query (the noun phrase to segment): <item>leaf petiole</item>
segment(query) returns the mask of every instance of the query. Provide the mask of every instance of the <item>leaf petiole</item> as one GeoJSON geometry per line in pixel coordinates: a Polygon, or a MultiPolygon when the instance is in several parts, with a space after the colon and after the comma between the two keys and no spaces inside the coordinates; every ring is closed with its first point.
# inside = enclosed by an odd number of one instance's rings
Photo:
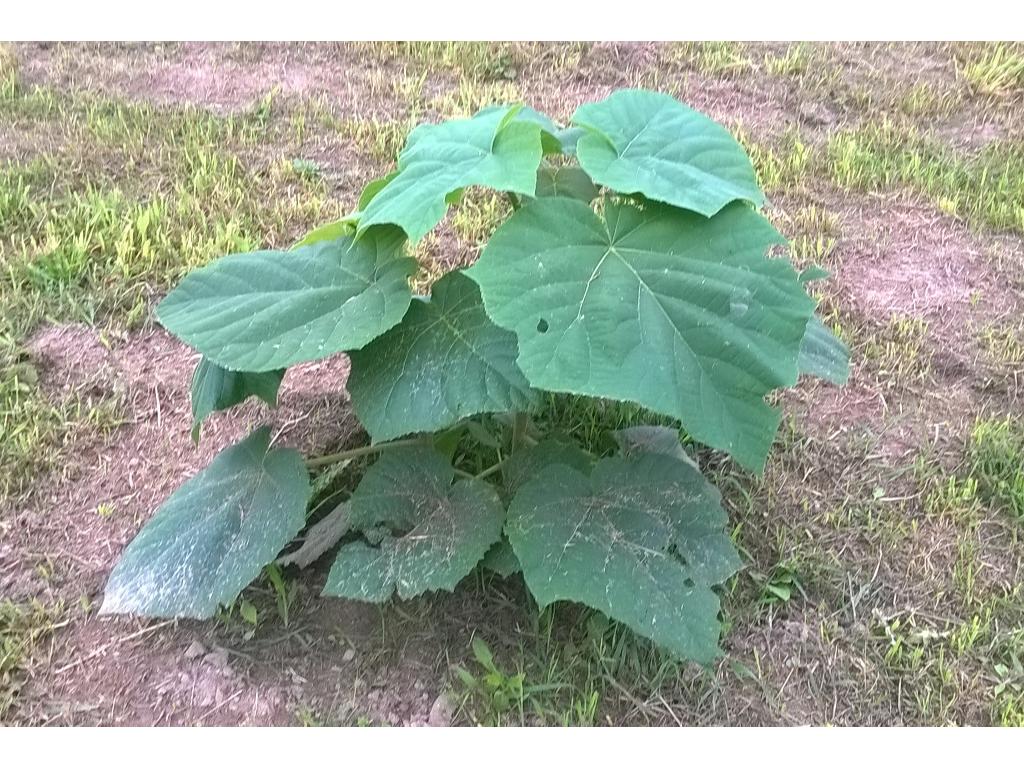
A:
{"type": "Polygon", "coordinates": [[[474,476],[477,480],[486,478],[503,469],[507,461],[507,457],[491,466],[474,476]]]}
{"type": "Polygon", "coordinates": [[[350,459],[383,451],[394,447],[417,444],[421,442],[421,438],[411,438],[398,440],[358,447],[305,460],[306,469],[312,469],[350,459]]]}

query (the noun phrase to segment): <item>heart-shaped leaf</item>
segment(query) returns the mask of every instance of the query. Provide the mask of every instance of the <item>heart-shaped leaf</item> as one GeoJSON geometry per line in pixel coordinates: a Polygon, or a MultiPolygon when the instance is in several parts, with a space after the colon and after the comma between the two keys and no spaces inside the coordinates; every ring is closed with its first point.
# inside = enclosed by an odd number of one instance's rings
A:
{"type": "Polygon", "coordinates": [[[261,251],[227,256],[189,274],[157,307],[158,320],[170,331],[224,369],[254,372],[270,371],[361,347],[400,321],[412,299],[407,278],[416,270],[415,260],[402,256],[404,237],[396,228],[378,228],[355,243],[351,237],[319,241],[287,251],[261,251]]]}
{"type": "Polygon", "coordinates": [[[533,119],[516,119],[521,106],[485,109],[471,118],[452,120],[436,125],[421,125],[412,131],[398,161],[398,171],[366,204],[359,217],[360,232],[373,225],[386,223],[400,226],[412,241],[417,241],[442,219],[448,207],[450,194],[470,185],[486,186],[501,191],[532,195],[536,185],[536,172],[542,157],[541,125],[533,119]]]}
{"type": "Polygon", "coordinates": [[[220,605],[229,605],[302,528],[310,495],[309,477],[300,455],[292,449],[269,449],[270,431],[266,426],[218,454],[210,465],[177,489],[125,550],[108,579],[101,614],[126,613],[145,616],[210,618],[220,605]]]}
{"type": "Polygon", "coordinates": [[[691,465],[660,453],[600,460],[588,475],[563,463],[552,463],[517,491],[509,509],[506,531],[531,592],[542,607],[559,600],[572,600],[594,607],[681,656],[707,664],[718,654],[719,600],[709,586],[728,578],[741,563],[723,527],[726,521],[718,493],[691,465]]]}
{"type": "Polygon", "coordinates": [[[351,353],[352,367],[348,387],[357,415],[375,441],[388,440],[408,433],[443,429],[468,416],[482,413],[527,410],[535,406],[536,396],[515,362],[518,351],[515,334],[493,324],[485,313],[477,285],[460,272],[452,272],[433,284],[431,300],[414,300],[402,322],[361,350],[351,353]]]}
{"type": "Polygon", "coordinates": [[[746,204],[736,203],[711,219],[667,206],[608,202],[601,217],[583,202],[562,198],[539,198],[522,207],[497,231],[476,264],[466,272],[479,284],[487,313],[500,326],[515,331],[519,342],[519,367],[535,388],[631,401],[679,419],[693,438],[728,452],[748,468],[761,468],[778,426],[778,413],[763,401],[769,391],[796,383],[798,351],[814,306],[788,261],[764,257],[769,246],[785,241],[766,220],[746,204]]]}
{"type": "Polygon", "coordinates": [[[579,107],[573,117],[573,123],[585,130],[576,145],[576,153],[581,165],[594,181],[621,193],[640,193],[648,198],[711,216],[734,200],[745,200],[759,207],[765,202],[751,163],[742,147],[724,127],[666,94],[640,90],[620,90],[601,101],[579,107]]]}
{"type": "Polygon", "coordinates": [[[454,470],[445,458],[428,446],[404,446],[387,450],[362,479],[350,502],[351,526],[374,533],[374,543],[356,541],[343,546],[329,574],[323,594],[382,603],[395,592],[404,600],[432,590],[453,590],[500,538],[505,511],[494,489],[481,480],[461,480],[453,485],[454,470]]]}

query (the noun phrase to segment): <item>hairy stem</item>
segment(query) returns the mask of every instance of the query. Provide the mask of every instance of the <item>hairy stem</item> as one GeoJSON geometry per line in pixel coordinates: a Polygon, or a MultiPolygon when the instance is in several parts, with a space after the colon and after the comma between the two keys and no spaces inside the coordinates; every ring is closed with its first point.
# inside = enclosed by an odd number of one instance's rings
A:
{"type": "Polygon", "coordinates": [[[349,459],[380,452],[394,447],[417,444],[421,442],[421,438],[411,438],[383,443],[358,447],[309,459],[305,462],[307,469],[312,469],[349,459]]]}

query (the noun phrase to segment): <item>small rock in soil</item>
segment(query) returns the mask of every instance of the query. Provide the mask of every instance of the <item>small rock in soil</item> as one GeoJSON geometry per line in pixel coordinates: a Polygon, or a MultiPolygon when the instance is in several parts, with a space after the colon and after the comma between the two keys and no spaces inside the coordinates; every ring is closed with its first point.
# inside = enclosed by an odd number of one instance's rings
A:
{"type": "Polygon", "coordinates": [[[222,648],[218,648],[206,654],[204,658],[204,662],[211,667],[225,674],[231,674],[231,670],[227,650],[222,648]]]}
{"type": "Polygon", "coordinates": [[[350,648],[345,650],[342,657],[342,661],[346,663],[353,661],[356,655],[354,650],[350,648]]]}
{"type": "Polygon", "coordinates": [[[184,654],[185,659],[189,660],[193,660],[205,655],[207,652],[205,647],[198,641],[194,640],[185,651],[184,654]]]}
{"type": "Polygon", "coordinates": [[[442,693],[435,700],[430,709],[428,717],[428,725],[435,727],[446,727],[451,725],[455,709],[454,704],[447,694],[442,693]]]}

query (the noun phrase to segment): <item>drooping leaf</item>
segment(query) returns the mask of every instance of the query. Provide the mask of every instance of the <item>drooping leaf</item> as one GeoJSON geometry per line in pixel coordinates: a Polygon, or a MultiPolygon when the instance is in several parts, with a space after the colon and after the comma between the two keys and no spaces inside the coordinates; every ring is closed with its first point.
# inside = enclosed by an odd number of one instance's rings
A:
{"type": "Polygon", "coordinates": [[[824,379],[834,384],[841,385],[847,382],[849,375],[849,349],[817,316],[813,316],[808,322],[803,340],[800,347],[799,364],[799,373],[824,379]]]}
{"type": "MultiPolygon", "coordinates": [[[[562,144],[559,135],[562,129],[548,116],[526,105],[518,105],[518,110],[512,119],[516,121],[528,122],[538,125],[541,129],[541,138],[543,154],[546,155],[562,153],[562,144]]],[[[503,112],[509,109],[510,105],[494,105],[479,110],[475,116],[477,117],[495,112],[503,112]]]]}
{"type": "Polygon", "coordinates": [[[536,171],[542,156],[541,127],[536,121],[515,119],[520,107],[487,110],[467,119],[452,120],[436,125],[421,125],[412,131],[398,161],[398,173],[370,199],[360,217],[359,232],[374,224],[390,223],[400,226],[412,241],[418,240],[438,223],[446,212],[448,195],[467,186],[476,185],[532,196],[536,183],[536,171]]]}
{"type": "MultiPolygon", "coordinates": [[[[558,131],[558,127],[550,117],[527,105],[521,105],[514,119],[520,121],[526,121],[536,123],[544,130],[553,135],[558,131]]],[[[507,107],[499,107],[499,109],[504,109],[507,107]]]]}
{"type": "Polygon", "coordinates": [[[769,245],[785,242],[767,221],[744,203],[733,204],[711,219],[667,206],[608,202],[603,218],[582,202],[561,198],[539,198],[526,204],[498,229],[477,263],[466,272],[480,285],[487,313],[498,325],[515,331],[519,342],[519,366],[533,387],[637,402],[657,412],[676,417],[693,438],[730,453],[747,468],[761,468],[778,425],[778,413],[762,399],[771,390],[796,383],[799,346],[814,306],[788,261],[764,257],[769,245]]]}
{"type": "Polygon", "coordinates": [[[532,593],[542,607],[559,600],[578,601],[601,611],[680,656],[707,663],[717,656],[719,600],[709,586],[728,578],[741,563],[723,528],[726,520],[718,492],[690,465],[663,454],[644,454],[637,457],[602,459],[588,476],[563,464],[551,464],[518,491],[509,508],[506,531],[532,593]]]}
{"type": "Polygon", "coordinates": [[[479,565],[485,569],[492,571],[502,578],[507,578],[521,571],[521,566],[510,544],[507,539],[503,538],[489,549],[479,565]]]}
{"type": "Polygon", "coordinates": [[[687,463],[697,469],[697,465],[685,450],[680,442],[678,430],[670,427],[651,425],[641,425],[617,430],[612,433],[623,455],[628,456],[644,453],[659,453],[671,456],[687,463]]]}
{"type": "Polygon", "coordinates": [[[640,90],[620,90],[599,102],[580,106],[571,121],[586,130],[575,145],[578,161],[594,181],[621,193],[636,193],[711,217],[734,200],[746,200],[759,207],[765,203],[753,167],[743,148],[724,127],[666,94],[640,90]]]}
{"type": "Polygon", "coordinates": [[[227,370],[203,357],[198,364],[194,372],[191,389],[191,403],[193,419],[192,437],[194,441],[198,441],[201,424],[213,412],[226,409],[242,402],[251,396],[256,396],[272,407],[276,404],[277,394],[286,370],[269,371],[257,373],[227,370]]]}
{"type": "Polygon", "coordinates": [[[223,368],[253,372],[269,371],[361,347],[400,321],[412,299],[407,277],[415,270],[415,260],[401,255],[405,238],[398,229],[379,227],[356,243],[349,237],[316,243],[286,251],[263,251],[227,256],[189,274],[157,307],[158,318],[166,328],[223,368]]]}
{"type": "Polygon", "coordinates": [[[205,469],[179,487],[129,545],[114,568],[107,583],[101,613],[128,613],[147,616],[207,618],[213,616],[218,606],[230,604],[259,573],[302,528],[310,495],[309,477],[300,455],[292,449],[269,449],[270,429],[261,427],[239,443],[222,451],[205,469]]]}
{"type": "Polygon", "coordinates": [[[538,170],[536,197],[568,197],[588,203],[598,196],[598,190],[586,172],[575,166],[555,166],[545,165],[538,170]]]}
{"type": "Polygon", "coordinates": [[[480,480],[460,480],[453,485],[454,470],[445,458],[428,446],[404,446],[387,450],[367,472],[350,500],[351,524],[355,529],[384,531],[384,535],[373,537],[374,543],[356,541],[343,546],[329,574],[323,594],[382,603],[395,592],[404,600],[431,590],[452,590],[477,564],[500,537],[505,511],[493,487],[480,480]]]}
{"type": "Polygon", "coordinates": [[[414,300],[401,323],[360,350],[351,353],[352,366],[348,386],[357,416],[375,441],[387,440],[413,432],[434,431],[451,426],[463,418],[480,413],[532,409],[537,397],[514,362],[518,351],[515,334],[494,325],[486,315],[476,284],[460,272],[451,272],[433,285],[431,300],[414,300]]]}

